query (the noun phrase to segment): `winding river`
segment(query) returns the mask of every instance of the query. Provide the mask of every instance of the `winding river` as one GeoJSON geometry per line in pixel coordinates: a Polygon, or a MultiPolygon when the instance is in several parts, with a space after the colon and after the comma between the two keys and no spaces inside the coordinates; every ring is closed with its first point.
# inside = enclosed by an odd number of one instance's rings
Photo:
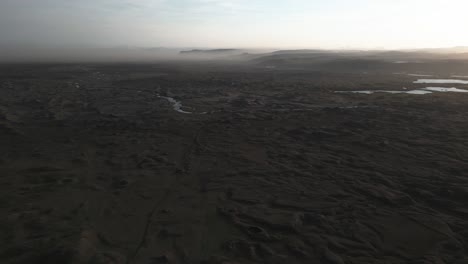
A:
{"type": "Polygon", "coordinates": [[[207,114],[207,112],[197,112],[199,113],[187,111],[183,110],[183,106],[181,102],[171,97],[157,95],[159,96],[156,97],[161,98],[167,100],[168,102],[172,104],[174,110],[180,113],[185,114],[207,114]]]}

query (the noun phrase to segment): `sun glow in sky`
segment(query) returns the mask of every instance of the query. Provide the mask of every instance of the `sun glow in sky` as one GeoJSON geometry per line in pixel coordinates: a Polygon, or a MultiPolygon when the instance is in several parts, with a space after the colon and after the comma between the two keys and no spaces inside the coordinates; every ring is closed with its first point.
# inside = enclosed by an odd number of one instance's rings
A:
{"type": "Polygon", "coordinates": [[[464,46],[468,46],[468,35],[465,30],[468,25],[468,1],[464,0],[266,0],[82,0],[78,1],[64,0],[0,0],[0,45],[38,45],[93,46],[194,47],[307,48],[361,48],[365,49],[384,48],[389,49],[464,46]]]}

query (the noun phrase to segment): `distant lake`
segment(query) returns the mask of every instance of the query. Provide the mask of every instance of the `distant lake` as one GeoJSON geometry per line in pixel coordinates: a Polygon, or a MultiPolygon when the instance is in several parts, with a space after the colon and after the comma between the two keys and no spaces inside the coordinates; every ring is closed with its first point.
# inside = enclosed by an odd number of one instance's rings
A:
{"type": "Polygon", "coordinates": [[[468,84],[468,80],[450,79],[419,79],[416,81],[413,82],[415,83],[434,84],[468,84]]]}
{"type": "Polygon", "coordinates": [[[400,94],[415,94],[420,95],[433,93],[431,91],[425,90],[413,90],[405,91],[385,90],[359,90],[357,91],[336,91],[336,93],[349,93],[368,94],[381,93],[400,94]]]}
{"type": "Polygon", "coordinates": [[[468,90],[455,88],[454,87],[450,88],[440,87],[426,87],[428,88],[424,88],[424,90],[432,91],[443,92],[468,92],[468,90]]]}
{"type": "Polygon", "coordinates": [[[419,95],[430,94],[433,92],[458,92],[467,93],[468,91],[468,90],[464,89],[455,88],[455,87],[450,88],[442,87],[425,87],[427,88],[423,88],[414,90],[404,90],[400,91],[392,90],[367,90],[345,91],[334,91],[337,93],[349,93],[368,94],[381,93],[400,94],[412,94],[419,95]]]}

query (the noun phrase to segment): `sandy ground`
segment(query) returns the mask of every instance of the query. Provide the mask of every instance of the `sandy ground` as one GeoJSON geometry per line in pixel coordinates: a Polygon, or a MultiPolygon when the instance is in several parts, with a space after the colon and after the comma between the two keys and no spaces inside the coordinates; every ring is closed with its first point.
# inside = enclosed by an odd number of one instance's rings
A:
{"type": "Polygon", "coordinates": [[[0,77],[0,263],[7,263],[292,263],[315,263],[348,264],[373,263],[468,264],[468,93],[436,93],[425,95],[391,94],[338,94],[333,91],[352,90],[418,88],[425,85],[411,83],[418,77],[383,73],[341,73],[242,67],[237,65],[16,65],[2,66],[0,77]],[[159,96],[171,97],[180,102],[189,115],[175,111],[171,102],[159,96]]]}

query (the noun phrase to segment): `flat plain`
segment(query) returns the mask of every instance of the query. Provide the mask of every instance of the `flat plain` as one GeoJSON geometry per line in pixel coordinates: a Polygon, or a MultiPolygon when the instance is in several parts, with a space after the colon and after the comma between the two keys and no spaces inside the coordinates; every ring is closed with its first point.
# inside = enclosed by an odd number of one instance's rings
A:
{"type": "Polygon", "coordinates": [[[387,93],[349,93],[358,90],[414,90],[437,86],[467,89],[467,84],[436,84],[416,83],[419,78],[459,79],[468,74],[466,64],[450,61],[419,63],[379,63],[360,61],[334,61],[318,66],[289,63],[282,58],[259,59],[254,63],[210,61],[171,62],[136,64],[13,64],[0,66],[0,263],[331,263],[335,264],[382,263],[468,263],[468,92],[435,92],[425,94],[387,93]]]}

